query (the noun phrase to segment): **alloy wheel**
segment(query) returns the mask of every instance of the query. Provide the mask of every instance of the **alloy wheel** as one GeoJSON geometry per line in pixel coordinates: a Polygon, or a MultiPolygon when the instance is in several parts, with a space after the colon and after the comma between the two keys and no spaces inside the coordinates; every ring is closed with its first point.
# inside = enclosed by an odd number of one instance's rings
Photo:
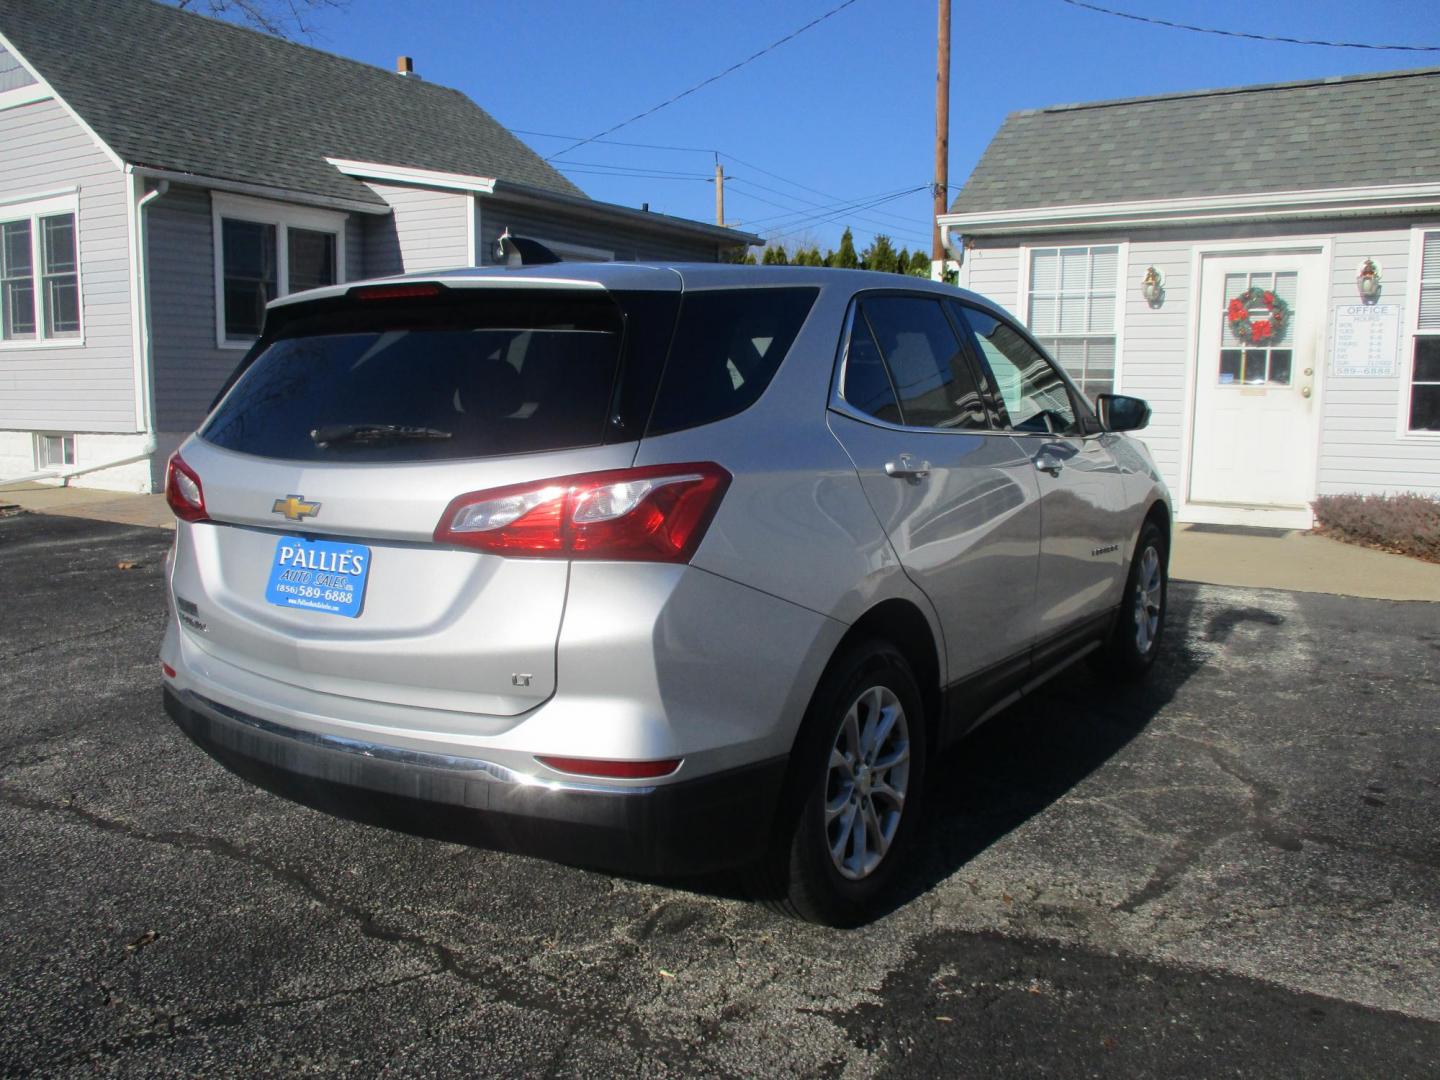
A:
{"type": "Polygon", "coordinates": [[[1136,580],[1134,600],[1134,617],[1137,649],[1140,656],[1147,656],[1158,636],[1163,596],[1162,566],[1159,551],[1153,545],[1146,547],[1141,557],[1136,580]]]}
{"type": "Polygon", "coordinates": [[[882,685],[863,690],[847,709],[836,736],[829,759],[824,812],[825,839],[833,865],[848,880],[860,880],[875,872],[891,846],[903,815],[910,777],[910,734],[905,709],[892,689],[882,685]]]}

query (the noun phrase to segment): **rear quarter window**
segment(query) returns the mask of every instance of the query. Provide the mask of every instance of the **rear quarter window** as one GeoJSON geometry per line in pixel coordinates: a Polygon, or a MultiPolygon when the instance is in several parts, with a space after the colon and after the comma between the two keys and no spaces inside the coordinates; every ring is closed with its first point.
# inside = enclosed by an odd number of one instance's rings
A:
{"type": "Polygon", "coordinates": [[[684,294],[673,341],[646,434],[657,435],[707,424],[742,412],[760,398],[787,354],[819,293],[815,287],[702,291],[684,294]]]}

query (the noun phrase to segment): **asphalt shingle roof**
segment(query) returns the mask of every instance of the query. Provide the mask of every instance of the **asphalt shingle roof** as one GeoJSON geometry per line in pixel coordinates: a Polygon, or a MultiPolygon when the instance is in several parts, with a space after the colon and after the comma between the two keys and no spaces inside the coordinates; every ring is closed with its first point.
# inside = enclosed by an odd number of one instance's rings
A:
{"type": "Polygon", "coordinates": [[[581,198],[584,194],[461,92],[147,0],[4,0],[0,5],[0,31],[120,157],[133,164],[371,203],[382,203],[368,188],[325,163],[325,156],[499,178],[581,198]]]}
{"type": "Polygon", "coordinates": [[[1440,68],[1063,106],[1013,113],[1005,121],[950,208],[954,214],[1126,201],[1440,181],[1440,68]]]}

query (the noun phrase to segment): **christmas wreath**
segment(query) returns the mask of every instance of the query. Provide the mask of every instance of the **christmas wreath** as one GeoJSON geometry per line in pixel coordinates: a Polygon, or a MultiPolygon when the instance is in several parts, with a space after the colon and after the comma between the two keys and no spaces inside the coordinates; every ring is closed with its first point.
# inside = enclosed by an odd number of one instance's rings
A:
{"type": "Polygon", "coordinates": [[[1251,288],[1229,301],[1227,315],[1230,328],[1234,336],[1244,344],[1262,345],[1276,341],[1283,337],[1290,318],[1289,305],[1272,291],[1255,288],[1251,288]],[[1251,319],[1251,308],[1263,306],[1267,309],[1267,318],[1251,319]]]}

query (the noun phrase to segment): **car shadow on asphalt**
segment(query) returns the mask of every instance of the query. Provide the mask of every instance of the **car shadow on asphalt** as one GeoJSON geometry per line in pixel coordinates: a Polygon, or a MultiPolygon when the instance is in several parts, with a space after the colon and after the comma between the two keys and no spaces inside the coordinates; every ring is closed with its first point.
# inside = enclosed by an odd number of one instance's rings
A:
{"type": "MultiPolygon", "coordinates": [[[[923,819],[908,868],[874,916],[877,920],[929,893],[980,854],[1053,805],[1137,738],[1206,661],[1195,643],[1227,637],[1239,620],[1265,617],[1265,612],[1223,610],[1211,614],[1205,625],[1195,625],[1202,616],[1193,584],[1172,583],[1168,598],[1167,623],[1160,657],[1145,680],[1129,684],[1098,673],[1082,660],[1049,683],[988,721],[930,763],[923,819]]],[[[736,875],[716,876],[700,881],[669,882],[676,887],[737,899],[749,896],[736,875]]]]}
{"type": "Polygon", "coordinates": [[[880,917],[931,891],[977,856],[1050,807],[1136,739],[1205,662],[1193,643],[1228,631],[1224,627],[1192,625],[1199,616],[1194,586],[1172,584],[1168,598],[1167,623],[1160,655],[1145,681],[1122,683],[1079,662],[982,726],[931,762],[923,825],[910,866],[880,917]]]}
{"type": "MultiPolygon", "coordinates": [[[[1136,739],[1204,662],[1192,642],[1229,633],[1230,625],[1191,626],[1198,613],[1194,587],[1179,583],[1171,587],[1162,652],[1146,681],[1126,684],[1094,673],[1085,662],[1075,664],[1044,687],[998,715],[932,761],[922,823],[908,869],[875,917],[882,917],[930,892],[978,855],[1044,811],[1136,739]]],[[[292,780],[267,772],[254,774],[241,762],[230,767],[275,793],[350,820],[418,836],[480,848],[524,852],[532,846],[486,826],[485,816],[306,780],[292,780]]],[[[662,879],[654,882],[679,891],[730,899],[750,898],[740,873],[722,873],[696,877],[662,879]]]]}

